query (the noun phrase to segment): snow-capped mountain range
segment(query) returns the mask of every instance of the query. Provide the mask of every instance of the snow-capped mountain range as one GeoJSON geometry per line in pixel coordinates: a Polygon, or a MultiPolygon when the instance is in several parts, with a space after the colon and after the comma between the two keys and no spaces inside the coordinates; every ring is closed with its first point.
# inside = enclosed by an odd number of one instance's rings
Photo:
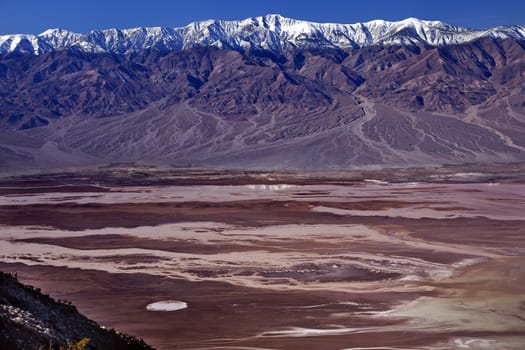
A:
{"type": "Polygon", "coordinates": [[[268,50],[279,52],[291,49],[353,48],[373,45],[420,44],[439,47],[470,42],[484,37],[503,39],[508,38],[525,42],[525,25],[500,27],[484,30],[477,30],[454,26],[437,21],[428,21],[411,18],[396,22],[376,20],[363,23],[349,24],[317,23],[292,19],[273,14],[236,21],[211,20],[192,23],[184,27],[176,28],[154,27],[143,27],[127,29],[116,29],[96,30],[83,34],[76,33],[61,29],[50,29],[38,35],[28,34],[0,35],[0,54],[13,53],[23,53],[40,54],[57,50],[72,49],[93,53],[102,53],[106,52],[125,54],[150,49],[165,51],[179,51],[194,47],[207,46],[240,50],[268,50]]]}

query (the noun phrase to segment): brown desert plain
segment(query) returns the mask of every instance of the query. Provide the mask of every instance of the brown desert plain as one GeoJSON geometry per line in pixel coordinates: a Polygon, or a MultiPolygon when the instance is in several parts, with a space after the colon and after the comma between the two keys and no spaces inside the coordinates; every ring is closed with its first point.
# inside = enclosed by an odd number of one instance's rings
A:
{"type": "Polygon", "coordinates": [[[318,172],[312,173],[174,169],[123,164],[92,170],[0,178],[0,270],[17,272],[20,282],[34,285],[55,298],[71,300],[82,313],[101,324],[141,337],[157,349],[227,349],[252,350],[275,349],[365,350],[525,349],[525,164],[460,165],[429,168],[318,172]]]}

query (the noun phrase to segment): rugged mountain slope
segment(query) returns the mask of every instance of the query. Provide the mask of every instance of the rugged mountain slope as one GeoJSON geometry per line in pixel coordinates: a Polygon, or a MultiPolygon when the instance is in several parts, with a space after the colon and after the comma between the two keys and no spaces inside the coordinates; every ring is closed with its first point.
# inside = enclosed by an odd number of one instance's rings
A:
{"type": "Polygon", "coordinates": [[[48,296],[41,294],[39,290],[19,283],[15,276],[0,271],[0,348],[4,350],[28,350],[68,348],[68,343],[76,344],[83,339],[89,338],[85,350],[95,349],[136,350],[145,350],[152,349],[141,340],[110,330],[103,329],[99,325],[80,314],[73,305],[57,302],[48,296]]]}
{"type": "MultiPolygon", "coordinates": [[[[303,48],[249,49],[219,49],[216,44],[179,50],[144,49],[128,53],[103,52],[95,53],[73,47],[72,43],[81,37],[62,32],[45,34],[56,39],[51,46],[71,48],[33,54],[11,53],[0,57],[0,125],[2,129],[0,164],[1,169],[62,167],[119,161],[142,161],[169,164],[257,168],[290,168],[323,169],[375,165],[401,166],[423,164],[525,160],[525,45],[518,35],[521,27],[495,29],[477,37],[470,31],[433,22],[411,20],[395,24],[379,21],[358,27],[371,33],[367,44],[336,47],[319,37],[303,48]],[[435,47],[414,37],[430,38],[441,45],[435,47]],[[400,39],[377,42],[379,34],[400,39]],[[388,28],[403,28],[405,24],[414,29],[389,32],[388,28]],[[429,31],[428,26],[436,27],[442,31],[429,31]]],[[[271,16],[257,19],[261,23],[252,30],[277,30],[276,20],[280,21],[280,33],[308,33],[313,27],[325,36],[339,25],[316,25],[271,16]]],[[[243,24],[228,22],[221,35],[233,36],[243,24]]],[[[202,31],[213,24],[207,22],[188,26],[202,31]]],[[[117,47],[128,45],[125,37],[111,41],[117,47]]],[[[213,39],[215,34],[209,33],[202,38],[213,39]]],[[[253,41],[270,43],[269,38],[253,41]]],[[[140,47],[150,47],[142,40],[140,47]]]]}

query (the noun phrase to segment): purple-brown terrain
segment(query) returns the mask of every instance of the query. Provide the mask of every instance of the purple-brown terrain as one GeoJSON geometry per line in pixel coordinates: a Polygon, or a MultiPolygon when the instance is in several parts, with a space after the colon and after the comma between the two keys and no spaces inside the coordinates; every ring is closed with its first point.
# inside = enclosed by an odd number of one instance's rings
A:
{"type": "Polygon", "coordinates": [[[398,22],[375,21],[353,24],[319,24],[270,15],[238,21],[203,21],[180,28],[142,28],[97,30],[82,35],[54,28],[37,35],[0,35],[0,271],[0,319],[0,350],[56,349],[68,344],[87,349],[127,349],[262,350],[523,350],[525,342],[525,26],[515,26],[478,30],[411,18],[398,22]]]}
{"type": "MultiPolygon", "coordinates": [[[[5,178],[0,181],[0,270],[17,272],[20,281],[37,287],[54,298],[71,300],[80,312],[101,324],[141,338],[156,349],[247,350],[288,350],[305,349],[328,350],[522,350],[525,343],[525,199],[524,164],[424,169],[306,173],[207,171],[192,169],[166,169],[139,167],[113,167],[79,172],[5,178]]],[[[37,314],[20,312],[21,303],[7,306],[0,287],[0,322],[6,312],[15,319],[8,323],[31,326],[37,314]]],[[[76,322],[74,317],[62,337],[94,337],[91,350],[111,347],[96,347],[94,330],[76,322]]],[[[43,318],[36,339],[46,338],[45,329],[57,329],[56,323],[43,318]]],[[[6,347],[0,323],[0,349],[39,350],[39,344],[23,347],[6,347]]]]}
{"type": "Polygon", "coordinates": [[[512,162],[525,160],[525,30],[523,26],[500,27],[484,31],[450,26],[442,23],[409,19],[399,22],[374,21],[352,25],[321,24],[292,20],[275,15],[238,21],[210,21],[194,23],[182,28],[143,28],[97,31],[82,35],[61,30],[50,30],[38,35],[0,35],[0,163],[2,170],[53,168],[127,161],[139,161],[156,164],[212,166],[255,169],[337,169],[378,165],[400,166],[476,162],[512,162]]]}

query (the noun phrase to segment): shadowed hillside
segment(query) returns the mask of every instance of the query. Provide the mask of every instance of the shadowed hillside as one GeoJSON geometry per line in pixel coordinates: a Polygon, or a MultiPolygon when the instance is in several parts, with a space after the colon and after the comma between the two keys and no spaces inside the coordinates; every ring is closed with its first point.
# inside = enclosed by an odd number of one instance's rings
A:
{"type": "Polygon", "coordinates": [[[39,289],[19,283],[14,275],[0,272],[0,346],[1,350],[30,350],[51,349],[56,350],[60,349],[77,350],[83,349],[116,350],[146,350],[152,348],[139,339],[111,330],[103,328],[93,321],[80,314],[74,306],[66,302],[58,302],[47,295],[42,294],[39,289]]]}

